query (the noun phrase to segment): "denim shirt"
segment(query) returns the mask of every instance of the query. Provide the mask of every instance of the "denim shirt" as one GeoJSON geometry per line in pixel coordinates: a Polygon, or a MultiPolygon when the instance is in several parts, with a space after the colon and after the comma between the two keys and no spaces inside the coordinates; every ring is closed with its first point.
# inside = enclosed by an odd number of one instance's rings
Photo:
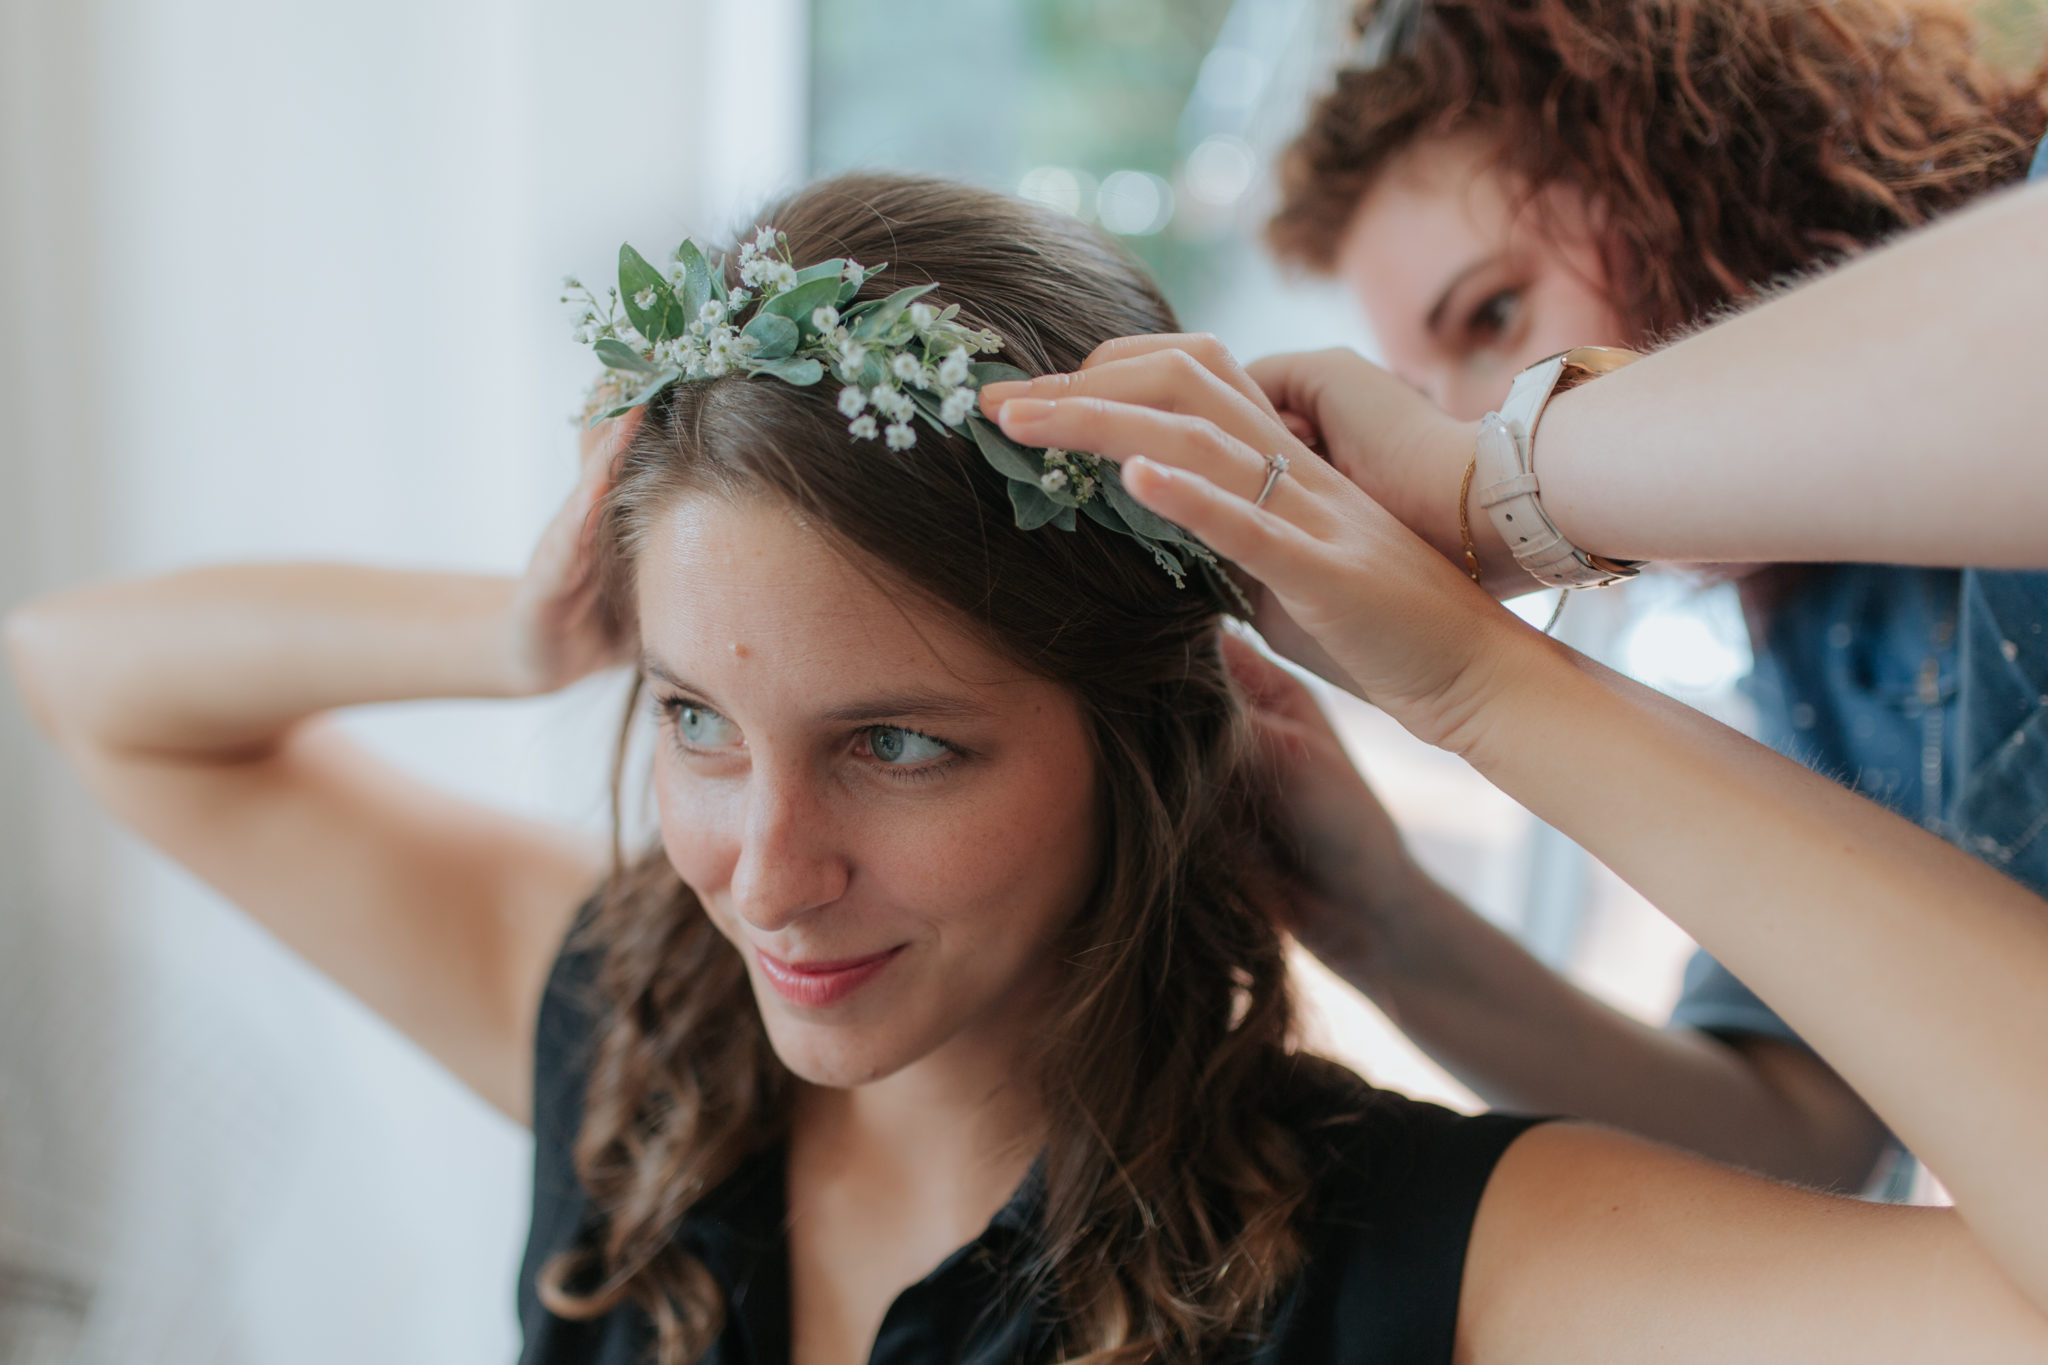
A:
{"type": "MultiPolygon", "coordinates": [[[[2048,573],[1842,565],[1812,569],[1774,611],[1749,686],[1763,742],[1937,832],[2040,894],[2048,895],[2048,573]]],[[[1702,951],[1691,960],[1671,1024],[1719,1034],[1755,1034],[1798,1041],[1794,1032],[1730,973],[1702,951]]],[[[2037,151],[2029,178],[2048,182],[2048,140],[2037,151]]]]}

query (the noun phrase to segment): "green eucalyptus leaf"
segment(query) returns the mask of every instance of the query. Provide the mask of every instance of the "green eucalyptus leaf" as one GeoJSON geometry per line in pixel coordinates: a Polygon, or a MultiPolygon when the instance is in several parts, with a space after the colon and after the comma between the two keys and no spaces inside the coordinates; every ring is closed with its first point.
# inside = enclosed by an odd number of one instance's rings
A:
{"type": "Polygon", "coordinates": [[[1107,529],[1121,535],[1137,538],[1127,523],[1099,496],[1081,504],[1081,511],[1107,529]]]}
{"type": "MultiPolygon", "coordinates": [[[[683,267],[685,276],[679,301],[684,312],[685,325],[697,319],[705,304],[714,297],[713,273],[699,246],[686,238],[676,251],[676,259],[683,267]]],[[[724,298],[721,289],[715,297],[724,298]]]]}
{"type": "Polygon", "coordinates": [[[936,283],[901,289],[887,297],[871,310],[864,311],[854,332],[856,339],[867,341],[884,338],[895,329],[910,303],[938,288],[936,283]]]}
{"type": "Polygon", "coordinates": [[[593,350],[598,357],[609,369],[651,374],[657,371],[657,366],[626,344],[614,338],[603,338],[594,343],[593,350]]]}
{"type": "Polygon", "coordinates": [[[721,302],[728,302],[729,294],[725,279],[725,257],[721,255],[716,262],[709,263],[709,278],[711,297],[721,302]]]}
{"type": "Polygon", "coordinates": [[[998,362],[975,362],[970,365],[971,380],[977,388],[999,382],[1028,382],[1034,377],[1014,365],[998,362]]]}
{"type": "Polygon", "coordinates": [[[800,336],[797,324],[786,316],[765,312],[757,312],[740,334],[757,344],[750,357],[756,363],[782,359],[791,355],[799,344],[800,336]]]}
{"type": "Polygon", "coordinates": [[[817,383],[824,377],[824,367],[817,359],[805,357],[799,358],[792,357],[773,361],[754,366],[751,372],[756,375],[770,375],[798,387],[807,387],[817,383]]]}
{"type": "Polygon", "coordinates": [[[797,283],[801,285],[824,279],[840,279],[847,262],[842,258],[819,263],[798,271],[796,275],[797,283]]]}
{"type": "Polygon", "coordinates": [[[1072,505],[1062,506],[1059,514],[1049,523],[1069,533],[1077,530],[1077,518],[1076,507],[1072,505]]]}
{"type": "Polygon", "coordinates": [[[621,245],[618,276],[622,304],[635,328],[652,344],[682,336],[689,320],[665,278],[629,245],[621,245]],[[651,289],[654,293],[651,305],[643,309],[637,301],[638,295],[651,289]]]}
{"type": "Polygon", "coordinates": [[[1138,537],[1170,544],[1185,543],[1187,535],[1178,527],[1139,504],[1123,487],[1116,466],[1110,465],[1103,470],[1102,492],[1110,504],[1138,537]]]}
{"type": "Polygon", "coordinates": [[[1015,516],[1015,525],[1022,530],[1034,530],[1056,520],[1064,509],[1046,495],[1035,483],[1012,479],[1007,486],[1015,516]]]}
{"type": "Polygon", "coordinates": [[[967,424],[984,458],[990,466],[1010,479],[1029,482],[1035,488],[1044,471],[1042,460],[1011,441],[989,422],[971,415],[967,424]]]}
{"type": "Polygon", "coordinates": [[[760,313],[784,316],[797,323],[802,331],[814,335],[818,332],[810,323],[811,314],[820,306],[835,305],[839,286],[830,277],[799,284],[796,288],[770,298],[761,305],[760,313]]]}

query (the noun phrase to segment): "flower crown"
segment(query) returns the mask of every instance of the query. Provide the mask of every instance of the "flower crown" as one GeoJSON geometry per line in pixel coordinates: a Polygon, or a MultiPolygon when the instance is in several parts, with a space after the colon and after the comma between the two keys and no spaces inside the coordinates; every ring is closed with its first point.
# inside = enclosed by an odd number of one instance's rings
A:
{"type": "Polygon", "coordinates": [[[838,258],[799,269],[791,262],[787,236],[766,225],[739,249],[740,288],[727,289],[722,260],[717,266],[688,238],[675,251],[665,274],[627,244],[620,248],[618,283],[602,300],[571,276],[563,300],[582,307],[574,338],[590,346],[606,368],[585,413],[589,421],[618,416],[649,401],[672,383],[738,373],[810,388],[831,373],[842,385],[837,404],[854,439],[881,439],[894,451],[915,447],[919,419],[942,436],[965,433],[1007,484],[1017,527],[1028,531],[1048,525],[1074,532],[1081,515],[1144,546],[1180,587],[1192,562],[1227,610],[1248,617],[1250,608],[1209,549],[1186,532],[1138,504],[1122,486],[1116,465],[1094,454],[1019,446],[979,413],[976,395],[982,384],[1031,377],[1015,366],[974,359],[1002,348],[996,333],[964,325],[958,304],[939,309],[921,301],[937,284],[908,287],[881,299],[853,302],[865,283],[885,269],[838,258]]]}

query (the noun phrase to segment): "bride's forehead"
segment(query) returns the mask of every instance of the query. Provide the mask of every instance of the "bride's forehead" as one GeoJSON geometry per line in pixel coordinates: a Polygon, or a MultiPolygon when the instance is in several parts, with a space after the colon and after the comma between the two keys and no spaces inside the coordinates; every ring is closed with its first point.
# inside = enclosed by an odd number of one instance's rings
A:
{"type": "Polygon", "coordinates": [[[733,500],[702,496],[685,498],[651,526],[636,571],[641,633],[649,654],[681,668],[723,671],[768,667],[901,679],[930,676],[955,687],[1013,677],[1017,671],[945,609],[892,581],[886,571],[811,526],[791,509],[770,500],[733,500]]]}

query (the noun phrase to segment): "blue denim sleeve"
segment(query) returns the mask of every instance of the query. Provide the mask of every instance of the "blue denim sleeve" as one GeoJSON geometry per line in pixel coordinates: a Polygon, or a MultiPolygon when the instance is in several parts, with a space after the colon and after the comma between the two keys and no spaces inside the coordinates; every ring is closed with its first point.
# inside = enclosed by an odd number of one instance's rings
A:
{"type": "Polygon", "coordinates": [[[1958,721],[1962,779],[1947,815],[1948,833],[1961,847],[2037,892],[2048,896],[2048,573],[1969,570],[1963,576],[1961,688],[1958,721]]]}
{"type": "Polygon", "coordinates": [[[1696,951],[1685,970],[1682,994],[1671,1015],[1668,1027],[1695,1029],[1717,1037],[1760,1036],[1805,1045],[1798,1035],[1734,975],[1704,951],[1696,951]]]}

